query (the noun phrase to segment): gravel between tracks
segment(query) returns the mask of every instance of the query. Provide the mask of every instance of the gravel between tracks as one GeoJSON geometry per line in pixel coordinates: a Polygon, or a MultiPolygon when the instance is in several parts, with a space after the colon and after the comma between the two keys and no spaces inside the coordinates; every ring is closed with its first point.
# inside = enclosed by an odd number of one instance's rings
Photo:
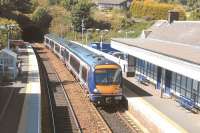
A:
{"type": "Polygon", "coordinates": [[[98,110],[100,113],[104,118],[112,130],[112,132],[117,133],[137,133],[136,131],[129,128],[120,117],[119,114],[119,112],[124,113],[118,110],[119,109],[122,107],[110,106],[109,107],[99,108],[98,109],[98,110]]]}

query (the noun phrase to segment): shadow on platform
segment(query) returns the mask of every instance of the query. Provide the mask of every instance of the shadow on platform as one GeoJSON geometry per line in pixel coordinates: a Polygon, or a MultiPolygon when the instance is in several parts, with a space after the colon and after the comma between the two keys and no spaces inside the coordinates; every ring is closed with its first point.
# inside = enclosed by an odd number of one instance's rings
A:
{"type": "Polygon", "coordinates": [[[142,97],[151,96],[153,95],[149,93],[139,87],[135,85],[129,81],[125,79],[123,79],[123,88],[125,88],[125,87],[137,94],[138,95],[134,95],[130,94],[131,95],[127,94],[126,93],[127,97],[139,97],[137,96],[142,97]]]}

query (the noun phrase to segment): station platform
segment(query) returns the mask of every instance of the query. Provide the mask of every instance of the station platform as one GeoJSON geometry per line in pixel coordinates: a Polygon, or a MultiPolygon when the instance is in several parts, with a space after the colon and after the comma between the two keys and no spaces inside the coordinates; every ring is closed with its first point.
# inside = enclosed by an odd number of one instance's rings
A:
{"type": "Polygon", "coordinates": [[[200,113],[196,114],[187,110],[181,106],[180,105],[174,98],[169,97],[165,97],[165,96],[161,98],[161,92],[158,90],[156,90],[154,85],[150,84],[146,85],[142,84],[139,82],[133,77],[129,78],[129,77],[124,76],[124,84],[123,91],[127,99],[129,112],[131,112],[141,123],[141,124],[145,126],[149,132],[153,132],[154,133],[158,132],[167,133],[199,133],[200,129],[200,113]]]}
{"type": "Polygon", "coordinates": [[[27,83],[25,89],[23,89],[18,93],[25,94],[24,104],[22,110],[21,117],[19,123],[18,129],[18,133],[40,133],[41,131],[41,97],[40,78],[38,64],[36,56],[32,48],[30,47],[23,52],[27,53],[28,62],[27,71],[27,78],[28,76],[27,83]]]}
{"type": "Polygon", "coordinates": [[[41,100],[40,79],[38,65],[36,57],[34,52],[32,48],[30,47],[28,48],[24,48],[19,50],[19,54],[18,58],[22,61],[21,66],[21,72],[18,76],[16,80],[12,82],[7,82],[2,85],[0,83],[0,96],[1,101],[0,106],[1,104],[0,117],[0,126],[1,132],[10,133],[40,133],[41,131],[41,100]]]}

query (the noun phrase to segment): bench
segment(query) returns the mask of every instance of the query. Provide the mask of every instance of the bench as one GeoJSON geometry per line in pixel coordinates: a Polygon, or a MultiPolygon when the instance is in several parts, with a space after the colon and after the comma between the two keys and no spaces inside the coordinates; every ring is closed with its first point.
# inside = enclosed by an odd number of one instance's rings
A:
{"type": "Polygon", "coordinates": [[[146,77],[142,75],[138,75],[137,79],[138,81],[139,82],[145,85],[148,85],[149,81],[146,77]]]}
{"type": "Polygon", "coordinates": [[[195,107],[195,102],[181,95],[180,94],[179,101],[180,105],[185,108],[193,112],[197,113],[197,111],[195,107]]]}

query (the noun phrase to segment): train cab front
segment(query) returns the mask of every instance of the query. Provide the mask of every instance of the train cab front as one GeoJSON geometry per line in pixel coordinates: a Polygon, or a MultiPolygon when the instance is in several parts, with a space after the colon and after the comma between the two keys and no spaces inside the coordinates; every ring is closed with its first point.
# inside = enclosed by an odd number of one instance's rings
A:
{"type": "Polygon", "coordinates": [[[105,104],[114,104],[119,103],[122,99],[123,95],[122,94],[122,73],[121,68],[119,65],[115,64],[110,65],[110,64],[108,65],[97,65],[95,68],[94,78],[95,82],[95,89],[93,90],[93,94],[94,102],[98,104],[104,105],[105,104]]]}

